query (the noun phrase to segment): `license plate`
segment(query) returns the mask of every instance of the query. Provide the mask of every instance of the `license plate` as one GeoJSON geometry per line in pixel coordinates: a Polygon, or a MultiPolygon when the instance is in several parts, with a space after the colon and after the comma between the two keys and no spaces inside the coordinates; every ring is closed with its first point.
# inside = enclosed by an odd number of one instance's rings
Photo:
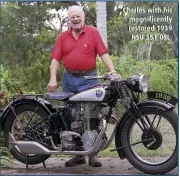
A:
{"type": "Polygon", "coordinates": [[[178,101],[178,99],[174,97],[173,96],[166,93],[153,91],[148,91],[150,92],[147,92],[148,99],[158,99],[166,102],[167,103],[172,104],[174,107],[177,103],[178,101]]]}

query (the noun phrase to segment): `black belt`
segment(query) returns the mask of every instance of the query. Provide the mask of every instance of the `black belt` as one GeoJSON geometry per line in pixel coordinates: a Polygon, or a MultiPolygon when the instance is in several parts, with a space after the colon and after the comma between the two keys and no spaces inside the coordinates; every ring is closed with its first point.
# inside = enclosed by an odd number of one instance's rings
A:
{"type": "Polygon", "coordinates": [[[67,73],[73,75],[71,76],[81,77],[79,76],[84,76],[92,72],[96,71],[96,67],[86,70],[82,71],[73,71],[69,69],[65,68],[65,70],[67,73]]]}

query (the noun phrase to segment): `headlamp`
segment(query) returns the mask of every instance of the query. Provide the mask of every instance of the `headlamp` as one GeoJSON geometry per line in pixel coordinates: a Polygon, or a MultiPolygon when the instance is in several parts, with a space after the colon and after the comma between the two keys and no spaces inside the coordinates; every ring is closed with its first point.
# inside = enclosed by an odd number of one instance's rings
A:
{"type": "Polygon", "coordinates": [[[127,85],[130,89],[135,91],[138,92],[146,92],[148,88],[148,79],[146,75],[142,74],[137,74],[139,75],[134,75],[127,79],[127,85]]]}

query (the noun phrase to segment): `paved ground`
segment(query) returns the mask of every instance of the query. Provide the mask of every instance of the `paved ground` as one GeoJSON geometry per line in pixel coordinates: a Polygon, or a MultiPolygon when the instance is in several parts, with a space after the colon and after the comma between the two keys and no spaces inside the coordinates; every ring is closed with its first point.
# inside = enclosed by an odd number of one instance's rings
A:
{"type": "MultiPolygon", "coordinates": [[[[35,166],[31,166],[30,165],[28,174],[33,175],[42,174],[46,174],[50,175],[55,174],[63,175],[72,174],[87,174],[94,175],[92,174],[109,175],[127,175],[131,174],[136,175],[144,175],[144,173],[136,169],[126,160],[121,160],[118,158],[112,158],[110,157],[106,158],[101,158],[101,160],[103,164],[103,166],[99,168],[95,168],[91,167],[87,164],[77,166],[73,167],[64,167],[64,162],[70,158],[64,158],[66,159],[60,158],[49,158],[46,162],[47,169],[42,168],[43,164],[40,164],[35,166]]],[[[1,169],[1,173],[0,175],[11,174],[27,174],[26,167],[25,165],[17,161],[14,161],[14,165],[4,168],[1,169]]],[[[176,167],[174,170],[167,174],[167,175],[171,174],[176,175],[178,175],[178,170],[176,167]]]]}

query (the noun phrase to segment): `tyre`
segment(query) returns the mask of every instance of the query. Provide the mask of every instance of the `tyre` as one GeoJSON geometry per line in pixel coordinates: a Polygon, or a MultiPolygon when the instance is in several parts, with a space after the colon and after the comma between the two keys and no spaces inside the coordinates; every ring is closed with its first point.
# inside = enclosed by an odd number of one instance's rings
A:
{"type": "MultiPolygon", "coordinates": [[[[20,140],[30,140],[29,138],[25,138],[23,134],[27,128],[29,128],[36,124],[38,122],[42,120],[43,118],[48,116],[49,114],[36,104],[24,104],[20,105],[15,108],[14,109],[16,115],[16,117],[12,111],[9,113],[6,119],[4,126],[4,130],[5,142],[8,148],[9,142],[9,131],[17,141],[20,140]]],[[[28,156],[28,163],[29,165],[33,165],[38,164],[44,161],[50,157],[50,155],[38,154],[32,154],[28,156]]],[[[10,152],[13,156],[14,158],[23,163],[26,164],[26,158],[25,154],[21,152],[17,146],[15,146],[10,152]]],[[[36,135],[35,133],[32,134],[36,135]]],[[[43,123],[42,126],[44,125],[43,123]]]]}
{"type": "Polygon", "coordinates": [[[122,128],[121,133],[118,137],[122,139],[116,139],[116,148],[120,147],[120,141],[122,142],[121,146],[125,146],[130,145],[130,146],[123,148],[123,153],[124,151],[125,156],[132,165],[143,172],[151,174],[161,174],[166,173],[172,170],[177,166],[178,162],[178,149],[177,151],[178,143],[178,115],[173,111],[164,111],[157,108],[159,107],[145,107],[147,108],[139,109],[147,125],[147,128],[145,132],[143,132],[135,121],[133,117],[129,115],[128,119],[125,122],[122,128]]]}

